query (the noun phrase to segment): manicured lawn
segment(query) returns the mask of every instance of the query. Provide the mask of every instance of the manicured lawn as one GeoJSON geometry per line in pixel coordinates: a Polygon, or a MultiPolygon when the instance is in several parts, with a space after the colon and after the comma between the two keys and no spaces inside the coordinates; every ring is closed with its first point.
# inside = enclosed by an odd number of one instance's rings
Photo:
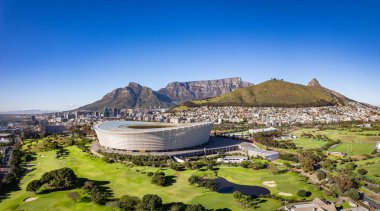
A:
{"type": "Polygon", "coordinates": [[[299,177],[296,173],[288,172],[284,174],[274,175],[268,172],[266,169],[262,170],[256,170],[246,169],[238,167],[224,167],[219,170],[218,176],[223,177],[232,182],[243,185],[252,185],[261,186],[265,187],[271,191],[271,193],[276,194],[280,192],[293,194],[290,198],[302,199],[297,196],[297,191],[301,189],[312,192],[312,195],[308,199],[312,199],[316,197],[325,198],[324,193],[318,190],[315,190],[314,186],[306,183],[307,182],[300,181],[299,177]],[[262,185],[264,181],[275,181],[277,187],[268,187],[262,185]]]}
{"type": "Polygon", "coordinates": [[[334,140],[341,140],[342,144],[333,149],[329,149],[328,151],[338,151],[346,153],[350,156],[358,155],[371,154],[377,141],[380,141],[380,136],[367,136],[364,134],[379,134],[380,131],[370,131],[356,132],[352,132],[345,130],[327,130],[321,131],[314,128],[310,129],[300,129],[291,133],[300,137],[302,133],[309,133],[315,135],[325,135],[330,138],[334,140]]]}
{"type": "Polygon", "coordinates": [[[322,141],[316,140],[309,138],[299,138],[292,140],[296,145],[298,147],[302,147],[304,149],[314,149],[319,148],[326,144],[327,143],[326,141],[322,141]]]}
{"type": "MultiPolygon", "coordinates": [[[[161,187],[151,184],[150,179],[147,175],[141,172],[157,171],[159,168],[147,167],[127,167],[126,165],[118,163],[110,164],[106,163],[100,159],[88,155],[76,147],[72,146],[67,148],[69,154],[66,158],[60,159],[55,159],[55,151],[43,152],[38,153],[37,160],[31,163],[36,164],[35,169],[24,177],[21,182],[21,190],[13,192],[4,200],[0,204],[0,210],[107,210],[111,210],[109,207],[96,205],[91,202],[81,202],[75,203],[66,196],[69,191],[60,191],[44,194],[35,194],[25,191],[26,185],[32,180],[40,178],[42,174],[48,171],[64,167],[72,168],[79,177],[103,182],[105,186],[110,188],[113,193],[113,197],[119,197],[126,194],[141,197],[146,194],[157,194],[162,197],[164,203],[179,201],[191,204],[196,204],[201,203],[208,208],[212,209],[225,208],[229,208],[233,210],[245,210],[234,202],[232,194],[220,194],[203,188],[199,188],[189,185],[188,178],[195,173],[214,173],[209,171],[189,170],[178,172],[168,169],[164,169],[165,174],[173,178],[172,183],[166,187],[161,187]],[[28,202],[23,201],[30,197],[38,197],[36,200],[28,202]]],[[[325,198],[321,191],[315,191],[313,186],[299,180],[297,174],[288,172],[280,175],[273,175],[266,170],[255,171],[250,169],[245,169],[238,167],[229,167],[221,166],[218,172],[218,176],[224,177],[228,180],[237,184],[252,185],[263,186],[263,181],[275,181],[278,187],[268,188],[273,193],[284,192],[293,194],[293,197],[297,197],[296,192],[300,189],[305,189],[313,193],[310,198],[319,197],[325,198]]],[[[282,205],[278,200],[266,199],[256,206],[258,210],[273,210],[282,205]]]]}
{"type": "Polygon", "coordinates": [[[364,160],[359,161],[355,162],[358,166],[356,169],[357,170],[361,168],[363,168],[367,170],[369,172],[365,175],[368,177],[372,179],[376,179],[376,180],[380,181],[380,157],[376,157],[376,158],[364,160]],[[376,176],[377,175],[379,176],[376,176]]]}

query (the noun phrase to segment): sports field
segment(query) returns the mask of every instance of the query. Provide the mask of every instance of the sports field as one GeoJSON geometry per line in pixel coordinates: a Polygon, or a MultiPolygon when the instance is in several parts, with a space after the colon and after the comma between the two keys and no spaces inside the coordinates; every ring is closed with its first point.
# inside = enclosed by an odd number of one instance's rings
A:
{"type": "MultiPolygon", "coordinates": [[[[325,130],[321,131],[317,129],[313,128],[314,129],[301,129],[290,133],[300,137],[302,133],[307,133],[315,135],[325,135],[331,139],[336,140],[340,140],[343,142],[335,148],[327,150],[330,151],[337,151],[346,153],[350,156],[355,156],[367,154],[371,154],[377,141],[380,141],[380,136],[377,135],[380,134],[380,131],[375,131],[353,132],[345,130],[325,130]],[[366,134],[372,134],[370,136],[366,134]]],[[[307,146],[311,146],[306,142],[302,143],[307,146]]],[[[296,142],[303,141],[301,139],[296,142]]],[[[300,143],[296,144],[302,146],[300,143]]]]}
{"type": "MultiPolygon", "coordinates": [[[[109,164],[100,159],[83,152],[75,146],[67,147],[69,154],[66,158],[56,159],[54,151],[44,152],[38,152],[36,160],[32,162],[35,169],[24,177],[21,182],[21,190],[13,192],[5,199],[0,204],[0,210],[106,210],[111,209],[105,206],[96,205],[91,202],[81,202],[75,203],[66,196],[69,191],[61,191],[35,195],[35,194],[25,191],[26,186],[30,181],[38,178],[45,172],[55,169],[65,167],[72,168],[79,177],[101,182],[112,191],[114,197],[119,197],[126,194],[140,197],[146,194],[156,194],[160,195],[165,203],[174,201],[192,204],[196,204],[200,203],[210,209],[217,209],[228,208],[232,210],[245,210],[235,203],[232,194],[221,194],[189,185],[188,178],[195,173],[207,173],[206,169],[198,170],[189,170],[178,172],[168,169],[163,170],[167,175],[172,177],[172,182],[169,186],[161,187],[151,184],[150,179],[144,172],[155,171],[159,170],[158,168],[134,167],[128,167],[124,164],[117,163],[109,164]],[[31,197],[36,197],[34,201],[25,202],[23,201],[31,197]]],[[[266,170],[258,170],[246,169],[239,167],[228,167],[222,166],[218,172],[218,176],[223,177],[237,184],[254,185],[266,187],[273,193],[278,194],[290,194],[286,197],[297,197],[296,192],[300,189],[304,189],[312,192],[311,199],[317,196],[324,198],[323,192],[314,190],[313,186],[299,180],[298,176],[294,173],[288,173],[277,175],[273,175],[266,170]],[[270,181],[272,187],[264,186],[262,183],[270,181]]],[[[258,206],[258,210],[273,210],[282,205],[280,201],[269,199],[265,199],[258,206]]]]}

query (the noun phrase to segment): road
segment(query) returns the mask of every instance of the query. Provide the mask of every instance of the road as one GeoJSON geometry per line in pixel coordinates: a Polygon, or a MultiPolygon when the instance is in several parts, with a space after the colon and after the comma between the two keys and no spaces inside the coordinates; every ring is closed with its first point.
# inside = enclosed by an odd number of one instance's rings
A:
{"type": "Polygon", "coordinates": [[[15,141],[13,145],[11,146],[6,146],[5,154],[4,154],[2,162],[1,160],[0,173],[0,178],[1,178],[6,174],[10,172],[10,163],[11,157],[15,143],[20,142],[21,142],[21,138],[20,137],[16,135],[15,137],[15,141]]]}

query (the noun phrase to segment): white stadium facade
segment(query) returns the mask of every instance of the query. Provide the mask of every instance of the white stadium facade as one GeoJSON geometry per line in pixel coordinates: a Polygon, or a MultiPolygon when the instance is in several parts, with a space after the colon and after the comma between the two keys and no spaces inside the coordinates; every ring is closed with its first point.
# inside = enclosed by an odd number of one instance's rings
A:
{"type": "Polygon", "coordinates": [[[103,148],[135,152],[160,152],[187,149],[205,144],[209,141],[212,123],[185,123],[181,124],[167,123],[143,122],[126,121],[109,121],[98,124],[94,127],[100,144],[103,148]]]}

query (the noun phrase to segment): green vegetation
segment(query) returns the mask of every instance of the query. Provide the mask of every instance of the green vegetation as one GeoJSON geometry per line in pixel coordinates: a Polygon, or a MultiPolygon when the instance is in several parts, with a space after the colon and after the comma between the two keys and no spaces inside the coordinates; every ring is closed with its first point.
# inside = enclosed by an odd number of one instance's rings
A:
{"type": "Polygon", "coordinates": [[[249,87],[242,88],[218,97],[203,100],[199,100],[187,102],[180,106],[181,110],[184,110],[184,106],[190,107],[203,106],[240,106],[263,107],[294,107],[317,106],[322,106],[344,104],[344,100],[333,96],[327,90],[322,87],[311,87],[287,82],[280,80],[271,80],[249,87]]]}
{"type": "MultiPolygon", "coordinates": [[[[380,140],[380,136],[378,136],[379,132],[378,130],[374,131],[365,131],[359,132],[355,131],[353,132],[349,129],[334,130],[332,129],[321,130],[314,128],[310,128],[306,129],[302,129],[292,132],[291,134],[295,135],[300,138],[302,134],[311,134],[314,136],[325,136],[336,141],[340,139],[341,143],[336,145],[336,147],[331,147],[326,151],[330,152],[334,151],[343,152],[350,156],[356,156],[369,155],[373,152],[376,142],[380,140]]],[[[314,140],[314,143],[317,144],[321,143],[321,141],[314,140]]],[[[308,142],[312,141],[310,138],[306,138],[308,142]]],[[[307,142],[303,142],[302,145],[308,145],[307,142]]],[[[301,140],[295,142],[296,144],[301,141],[301,140]]],[[[300,142],[299,144],[296,146],[300,146],[300,142]]]]}
{"type": "Polygon", "coordinates": [[[317,149],[327,144],[327,142],[323,140],[317,140],[310,138],[298,138],[291,141],[298,147],[301,147],[303,149],[317,149]]]}
{"type": "MultiPolygon", "coordinates": [[[[64,148],[69,152],[66,157],[56,159],[56,151],[41,151],[36,154],[36,160],[30,163],[35,165],[34,170],[26,174],[21,181],[20,186],[21,190],[11,192],[0,204],[0,210],[53,210],[113,210],[111,206],[99,205],[90,201],[102,203],[102,197],[113,198],[119,198],[125,195],[142,198],[145,194],[155,194],[162,198],[162,203],[181,202],[194,205],[201,204],[208,209],[216,209],[229,208],[235,210],[247,210],[243,207],[236,207],[233,194],[220,194],[216,192],[190,185],[188,181],[193,174],[203,177],[215,174],[213,170],[208,170],[207,164],[203,164],[200,170],[190,170],[176,171],[166,167],[162,168],[156,167],[134,167],[130,164],[114,163],[107,163],[102,159],[94,157],[73,146],[64,148]],[[69,190],[52,191],[40,191],[36,193],[25,191],[31,181],[40,179],[45,172],[65,167],[73,169],[78,178],[93,181],[92,185],[87,184],[85,188],[77,188],[69,190]],[[172,180],[164,186],[152,185],[147,172],[163,172],[172,180]],[[105,188],[109,194],[105,196],[94,194],[98,191],[92,191],[95,183],[102,194],[105,188]],[[71,192],[78,192],[80,196],[76,194],[71,192]]],[[[218,175],[236,184],[264,186],[270,190],[272,194],[287,193],[293,195],[286,198],[302,199],[297,194],[298,190],[302,189],[313,193],[308,199],[318,197],[325,198],[323,192],[300,180],[298,174],[291,172],[287,172],[274,175],[267,169],[255,170],[238,167],[219,166],[218,175]],[[275,185],[270,187],[262,184],[268,181],[274,181],[275,185]]],[[[264,198],[255,206],[259,210],[273,210],[281,206],[281,201],[270,198],[264,198]]]]}

